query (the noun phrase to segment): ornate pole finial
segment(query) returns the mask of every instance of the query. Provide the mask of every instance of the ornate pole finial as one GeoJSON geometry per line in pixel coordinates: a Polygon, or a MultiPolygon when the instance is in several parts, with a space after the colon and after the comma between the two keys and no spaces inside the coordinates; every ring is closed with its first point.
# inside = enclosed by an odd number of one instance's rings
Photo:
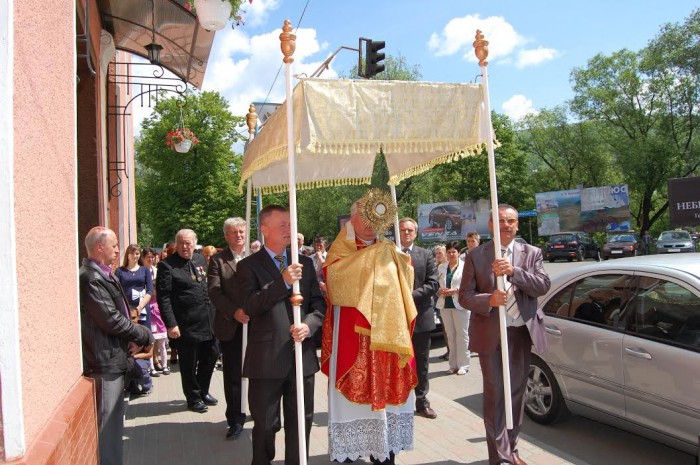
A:
{"type": "Polygon", "coordinates": [[[296,35],[291,33],[292,28],[290,20],[284,20],[283,32],[279,36],[281,43],[281,50],[284,55],[283,63],[291,63],[295,60],[292,57],[295,51],[295,45],[296,35]]]}
{"type": "Polygon", "coordinates": [[[479,66],[487,66],[488,62],[487,60],[488,54],[488,49],[489,41],[485,40],[481,30],[477,30],[475,37],[476,40],[472,43],[475,50],[475,54],[479,61],[479,66]]]}
{"type": "Polygon", "coordinates": [[[252,103],[249,108],[249,112],[246,116],[246,120],[249,132],[249,134],[254,134],[256,126],[257,126],[257,120],[258,116],[255,111],[255,107],[252,103]]]}

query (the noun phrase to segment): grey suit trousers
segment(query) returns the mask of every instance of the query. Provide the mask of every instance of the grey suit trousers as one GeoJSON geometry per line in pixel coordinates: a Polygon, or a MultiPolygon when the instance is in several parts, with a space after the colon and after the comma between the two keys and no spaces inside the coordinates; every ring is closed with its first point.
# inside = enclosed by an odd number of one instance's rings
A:
{"type": "Polygon", "coordinates": [[[124,374],[92,374],[88,376],[95,380],[98,432],[99,465],[123,465],[123,441],[125,405],[124,398],[124,374]]]}
{"type": "Polygon", "coordinates": [[[496,351],[484,354],[478,354],[483,375],[483,413],[489,457],[489,465],[494,465],[504,462],[511,463],[513,452],[517,451],[517,441],[523,418],[526,381],[530,367],[531,349],[532,342],[526,327],[522,326],[517,328],[508,328],[508,347],[510,367],[512,411],[513,415],[513,429],[507,430],[505,419],[505,406],[503,386],[503,376],[500,343],[496,351]]]}

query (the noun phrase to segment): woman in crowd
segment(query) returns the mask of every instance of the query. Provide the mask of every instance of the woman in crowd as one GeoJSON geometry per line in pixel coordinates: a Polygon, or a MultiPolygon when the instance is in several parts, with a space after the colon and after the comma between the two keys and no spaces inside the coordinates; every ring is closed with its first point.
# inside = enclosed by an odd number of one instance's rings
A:
{"type": "Polygon", "coordinates": [[[168,366],[167,345],[167,330],[161,316],[156,299],[156,295],[157,289],[155,289],[157,270],[155,264],[155,260],[158,256],[153,248],[145,247],[142,252],[142,264],[150,271],[154,288],[154,293],[149,304],[151,316],[151,330],[155,340],[154,355],[155,355],[153,363],[155,370],[166,375],[170,375],[170,370],[168,366]]]}
{"type": "MultiPolygon", "coordinates": [[[[140,264],[141,248],[136,244],[130,244],[126,250],[122,264],[115,273],[121,284],[130,306],[138,311],[138,319],[139,323],[149,328],[151,327],[151,316],[149,304],[154,292],[153,287],[153,282],[150,270],[140,264]]],[[[153,368],[151,376],[160,376],[153,368]]]]}
{"type": "Polygon", "coordinates": [[[217,253],[217,248],[211,245],[208,245],[204,247],[203,246],[201,254],[205,257],[207,264],[209,264],[210,259],[213,255],[217,253]]]}
{"type": "MultiPolygon", "coordinates": [[[[436,265],[438,267],[447,261],[445,250],[445,246],[441,244],[437,244],[433,249],[436,265]]],[[[449,347],[447,335],[444,324],[442,326],[442,333],[444,342],[447,349],[445,353],[438,358],[445,360],[449,360],[449,347]]],[[[433,297],[433,304],[437,310],[437,304],[438,296],[436,293],[433,297]]],[[[440,316],[441,320],[442,318],[441,314],[440,316]]],[[[439,308],[438,311],[439,314],[439,308]]]]}
{"type": "Polygon", "coordinates": [[[437,305],[440,311],[444,328],[447,334],[447,342],[449,349],[449,372],[464,376],[469,370],[470,364],[470,356],[468,347],[469,337],[468,333],[470,313],[467,309],[460,306],[457,297],[461,280],[463,266],[459,258],[460,252],[459,244],[456,240],[446,244],[446,252],[447,262],[438,266],[438,279],[440,286],[438,293],[439,298],[437,305]]]}
{"type": "MultiPolygon", "coordinates": [[[[162,260],[176,252],[176,246],[175,242],[168,242],[165,246],[161,253],[161,260],[162,260]]],[[[170,365],[178,364],[178,358],[177,349],[170,347],[170,365]]]]}

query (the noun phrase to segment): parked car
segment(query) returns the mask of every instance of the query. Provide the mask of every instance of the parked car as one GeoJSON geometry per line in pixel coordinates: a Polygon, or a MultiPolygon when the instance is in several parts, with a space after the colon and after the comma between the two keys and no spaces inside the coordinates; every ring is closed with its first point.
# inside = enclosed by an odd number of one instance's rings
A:
{"type": "Polygon", "coordinates": [[[570,261],[574,260],[581,261],[587,258],[591,258],[599,260],[600,254],[599,246],[595,243],[587,233],[576,231],[571,232],[563,232],[551,235],[545,246],[545,257],[549,262],[553,262],[559,258],[564,258],[570,261]]]}
{"type": "Polygon", "coordinates": [[[441,205],[433,208],[429,213],[428,220],[431,226],[437,228],[444,227],[445,230],[450,231],[461,228],[461,210],[459,206],[455,205],[441,205]]]}
{"type": "Polygon", "coordinates": [[[653,255],[605,262],[578,268],[553,280],[550,291],[539,299],[538,314],[543,315],[549,350],[543,353],[533,353],[526,393],[526,414],[537,423],[549,424],[562,419],[571,412],[630,431],[693,454],[697,453],[700,424],[700,404],[698,397],[700,380],[700,261],[689,255],[674,257],[653,255]]]}
{"type": "Polygon", "coordinates": [[[608,235],[608,238],[602,249],[602,255],[603,259],[626,257],[641,255],[642,253],[643,245],[639,236],[633,233],[616,233],[608,235]]]}
{"type": "Polygon", "coordinates": [[[663,231],[656,242],[656,248],[657,254],[679,253],[686,252],[695,252],[695,245],[690,233],[684,230],[673,230],[671,231],[663,231]]]}

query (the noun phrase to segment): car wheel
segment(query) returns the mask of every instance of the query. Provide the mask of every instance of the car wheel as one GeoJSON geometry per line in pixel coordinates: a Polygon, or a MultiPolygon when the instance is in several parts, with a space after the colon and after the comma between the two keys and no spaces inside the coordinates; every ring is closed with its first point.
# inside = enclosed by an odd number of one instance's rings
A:
{"type": "Polygon", "coordinates": [[[452,220],[448,218],[445,222],[445,230],[450,231],[452,230],[454,225],[453,224],[452,220]]]}
{"type": "Polygon", "coordinates": [[[562,394],[553,373],[543,360],[533,354],[527,381],[525,397],[525,413],[534,421],[541,424],[552,424],[564,418],[568,413],[562,394]]]}
{"type": "Polygon", "coordinates": [[[576,257],[576,261],[583,261],[585,257],[585,252],[582,246],[577,249],[576,257]]]}
{"type": "Polygon", "coordinates": [[[572,262],[573,260],[573,258],[572,257],[568,257],[567,260],[568,262],[572,262]]]}
{"type": "Polygon", "coordinates": [[[556,258],[549,258],[549,261],[550,263],[554,263],[555,259],[556,258]]]}

